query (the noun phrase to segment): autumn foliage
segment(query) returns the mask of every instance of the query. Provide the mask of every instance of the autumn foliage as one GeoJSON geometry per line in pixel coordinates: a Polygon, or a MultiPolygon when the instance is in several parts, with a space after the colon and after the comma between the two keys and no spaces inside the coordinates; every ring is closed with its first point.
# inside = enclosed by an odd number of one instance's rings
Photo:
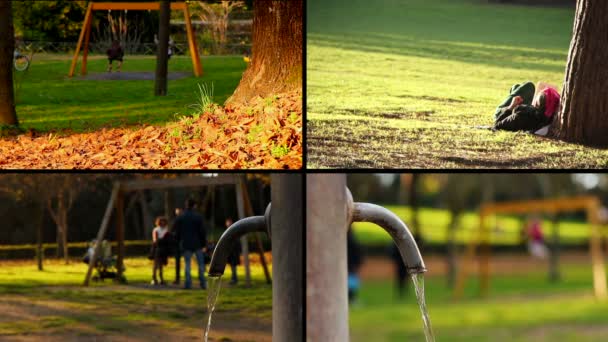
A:
{"type": "Polygon", "coordinates": [[[34,132],[7,139],[0,140],[0,168],[46,169],[155,169],[159,168],[186,169],[243,169],[247,168],[268,169],[297,169],[302,167],[302,99],[301,90],[264,98],[254,98],[245,105],[221,107],[213,106],[203,113],[187,116],[165,126],[156,126],[104,129],[96,132],[73,134],[48,134],[39,136],[34,132]]]}

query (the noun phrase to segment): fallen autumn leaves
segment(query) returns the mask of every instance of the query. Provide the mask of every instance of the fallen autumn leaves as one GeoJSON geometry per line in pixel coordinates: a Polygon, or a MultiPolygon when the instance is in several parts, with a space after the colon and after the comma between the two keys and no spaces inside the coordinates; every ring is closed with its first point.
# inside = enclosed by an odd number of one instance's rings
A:
{"type": "Polygon", "coordinates": [[[130,128],[104,129],[96,132],[75,134],[60,137],[52,134],[39,137],[24,135],[0,140],[0,167],[16,169],[149,169],[167,168],[182,169],[200,168],[205,169],[297,169],[302,167],[302,101],[301,90],[266,98],[255,98],[246,106],[212,108],[210,112],[184,117],[178,121],[164,126],[151,126],[134,129],[130,128]]]}

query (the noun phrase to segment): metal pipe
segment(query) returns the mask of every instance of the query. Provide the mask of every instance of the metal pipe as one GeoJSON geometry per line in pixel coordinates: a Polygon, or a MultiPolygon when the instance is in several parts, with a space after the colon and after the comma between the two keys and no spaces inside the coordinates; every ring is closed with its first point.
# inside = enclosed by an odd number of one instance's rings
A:
{"type": "Polygon", "coordinates": [[[239,242],[239,238],[249,233],[256,232],[266,232],[266,222],[264,216],[253,216],[251,217],[244,218],[234,223],[223,233],[215,247],[211,260],[208,272],[209,276],[220,276],[224,274],[226,264],[229,255],[234,248],[235,244],[239,242]]]}
{"type": "Polygon", "coordinates": [[[307,302],[306,319],[306,340],[311,342],[316,341],[349,341],[347,285],[347,248],[346,244],[348,219],[349,215],[346,186],[346,176],[342,174],[308,174],[306,189],[306,298],[307,302]]]}
{"type": "Polygon", "coordinates": [[[267,207],[265,216],[268,227],[272,230],[271,236],[273,260],[272,316],[273,320],[272,335],[274,341],[301,341],[303,334],[303,288],[302,284],[304,268],[303,255],[303,241],[304,237],[303,220],[302,191],[303,183],[301,175],[293,174],[273,174],[271,179],[272,185],[271,189],[272,205],[267,207]]]}
{"type": "Polygon", "coordinates": [[[410,231],[403,221],[392,212],[385,208],[374,204],[357,202],[353,204],[352,222],[370,222],[378,225],[387,231],[393,239],[399,250],[402,258],[409,274],[422,273],[426,271],[425,265],[417,245],[410,231]]]}

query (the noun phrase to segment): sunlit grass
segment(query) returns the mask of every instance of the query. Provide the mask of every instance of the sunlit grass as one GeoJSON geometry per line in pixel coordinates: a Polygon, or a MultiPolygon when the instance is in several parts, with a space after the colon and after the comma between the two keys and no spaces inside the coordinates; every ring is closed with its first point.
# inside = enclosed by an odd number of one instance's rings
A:
{"type": "MultiPolygon", "coordinates": [[[[200,98],[198,83],[213,84],[213,101],[221,105],[232,93],[238,84],[246,65],[240,56],[212,57],[202,57],[204,71],[202,79],[193,76],[168,81],[168,94],[164,97],[153,96],[154,80],[128,81],[106,80],[101,81],[81,80],[78,74],[70,80],[67,75],[71,61],[62,55],[35,55],[30,68],[26,73],[15,73],[19,88],[17,94],[17,114],[23,129],[33,128],[42,131],[68,129],[76,131],[87,131],[107,127],[141,124],[160,124],[174,120],[178,115],[191,114],[192,110],[189,106],[200,98]]],[[[155,59],[144,56],[128,56],[123,65],[122,72],[139,71],[155,72],[155,59]]],[[[169,71],[191,72],[192,68],[190,57],[185,56],[176,56],[169,62],[169,71]]],[[[103,58],[91,58],[88,63],[88,74],[106,73],[107,61],[103,58]]]]}
{"type": "Polygon", "coordinates": [[[323,2],[308,1],[307,68],[308,157],[310,167],[442,168],[461,167],[608,167],[608,152],[539,138],[525,133],[493,132],[474,127],[492,124],[494,110],[513,84],[528,80],[548,82],[562,87],[573,18],[573,9],[502,5],[484,1],[464,0],[362,1],[331,0],[323,2]]]}
{"type": "MultiPolygon", "coordinates": [[[[451,291],[445,286],[445,278],[436,276],[426,279],[426,295],[429,312],[437,341],[603,341],[607,330],[605,312],[608,308],[608,302],[598,302],[592,294],[591,265],[570,265],[562,267],[563,279],[560,283],[549,283],[544,270],[519,276],[492,276],[489,298],[477,297],[477,279],[470,278],[465,299],[456,301],[451,298],[451,291]]],[[[420,315],[411,285],[405,299],[397,300],[391,283],[387,281],[363,281],[358,305],[351,306],[350,313],[351,337],[353,341],[383,341],[424,340],[420,315]]]]}
{"type": "MultiPolygon", "coordinates": [[[[141,324],[189,329],[203,319],[206,309],[206,299],[207,291],[198,289],[197,271],[193,260],[193,280],[194,290],[185,291],[178,288],[155,290],[147,285],[151,278],[152,266],[151,261],[144,258],[125,258],[127,285],[117,285],[108,280],[102,283],[92,282],[89,288],[82,287],[87,265],[76,260],[67,265],[58,260],[45,260],[45,271],[38,271],[33,261],[7,262],[0,263],[0,297],[12,303],[20,303],[57,309],[55,313],[39,314],[36,320],[28,319],[0,321],[0,337],[10,335],[29,333],[45,333],[47,329],[81,330],[131,332],[142,329],[141,324]]],[[[272,299],[271,292],[271,285],[266,284],[261,266],[253,263],[251,269],[252,287],[243,286],[243,268],[239,266],[241,285],[228,287],[225,281],[217,309],[220,316],[226,312],[232,317],[244,317],[268,322],[271,316],[272,299]]],[[[174,278],[173,259],[165,270],[165,279],[170,283],[174,278]]],[[[228,269],[226,279],[231,274],[228,269]]],[[[182,284],[184,278],[182,265],[182,284]]]]}
{"type": "MultiPolygon", "coordinates": [[[[450,213],[446,209],[428,208],[420,208],[418,216],[420,231],[424,240],[429,243],[438,244],[446,243],[447,229],[451,219],[450,213]]],[[[509,216],[497,216],[488,220],[490,231],[490,238],[492,243],[507,245],[516,245],[521,243],[521,231],[525,226],[525,219],[509,216]]],[[[353,223],[355,235],[363,244],[371,246],[383,246],[390,245],[391,239],[387,232],[374,224],[365,222],[353,223]]],[[[589,237],[591,226],[582,222],[559,221],[557,225],[562,243],[585,243],[589,237]]],[[[479,237],[479,217],[477,212],[465,212],[461,217],[457,226],[456,239],[457,243],[466,243],[479,237]]],[[[389,205],[385,207],[392,211],[405,222],[412,222],[410,207],[389,205]]],[[[550,220],[543,220],[542,227],[546,236],[550,236],[552,227],[550,220]]]]}

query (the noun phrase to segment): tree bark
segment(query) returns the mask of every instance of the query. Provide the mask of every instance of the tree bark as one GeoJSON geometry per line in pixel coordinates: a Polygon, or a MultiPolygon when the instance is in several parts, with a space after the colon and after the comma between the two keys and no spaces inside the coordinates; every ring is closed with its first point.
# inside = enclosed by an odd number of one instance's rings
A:
{"type": "Polygon", "coordinates": [[[252,48],[252,62],[244,73],[239,85],[232,96],[228,99],[227,104],[244,103],[256,96],[265,97],[269,95],[297,89],[302,87],[302,41],[303,0],[282,1],[276,0],[256,0],[253,5],[254,9],[252,48]]]}
{"type": "Polygon", "coordinates": [[[43,272],[43,261],[44,257],[43,240],[43,236],[44,214],[46,210],[43,201],[40,206],[40,215],[38,224],[37,229],[37,243],[36,254],[38,270],[43,272]]]}
{"type": "Polygon", "coordinates": [[[451,211],[451,220],[448,226],[446,246],[446,259],[447,275],[446,279],[448,288],[453,289],[455,284],[457,265],[456,260],[457,256],[455,236],[460,213],[456,211],[451,211]]]}
{"type": "Polygon", "coordinates": [[[13,66],[14,40],[14,32],[12,16],[12,1],[0,1],[0,91],[0,125],[18,125],[18,122],[15,109],[13,83],[13,66]]]}
{"type": "Polygon", "coordinates": [[[419,225],[418,208],[418,203],[417,188],[419,181],[420,177],[418,173],[413,173],[411,179],[409,191],[409,204],[411,208],[411,214],[412,212],[411,221],[411,225],[413,232],[413,236],[419,245],[422,246],[423,243],[419,225]]]}
{"type": "Polygon", "coordinates": [[[560,271],[559,263],[560,251],[560,242],[559,225],[558,214],[553,214],[551,222],[551,239],[549,251],[549,281],[554,283],[559,282],[561,278],[560,271]]]}
{"type": "Polygon", "coordinates": [[[157,57],[155,85],[155,96],[166,96],[167,92],[168,55],[169,28],[170,12],[170,0],[162,0],[160,6],[159,27],[157,57]]]}
{"type": "Polygon", "coordinates": [[[562,91],[562,106],[553,123],[552,131],[555,136],[566,141],[596,146],[608,146],[608,97],[605,92],[608,87],[608,19],[608,1],[584,0],[579,0],[577,4],[572,38],[567,62],[565,82],[562,91]]]}

